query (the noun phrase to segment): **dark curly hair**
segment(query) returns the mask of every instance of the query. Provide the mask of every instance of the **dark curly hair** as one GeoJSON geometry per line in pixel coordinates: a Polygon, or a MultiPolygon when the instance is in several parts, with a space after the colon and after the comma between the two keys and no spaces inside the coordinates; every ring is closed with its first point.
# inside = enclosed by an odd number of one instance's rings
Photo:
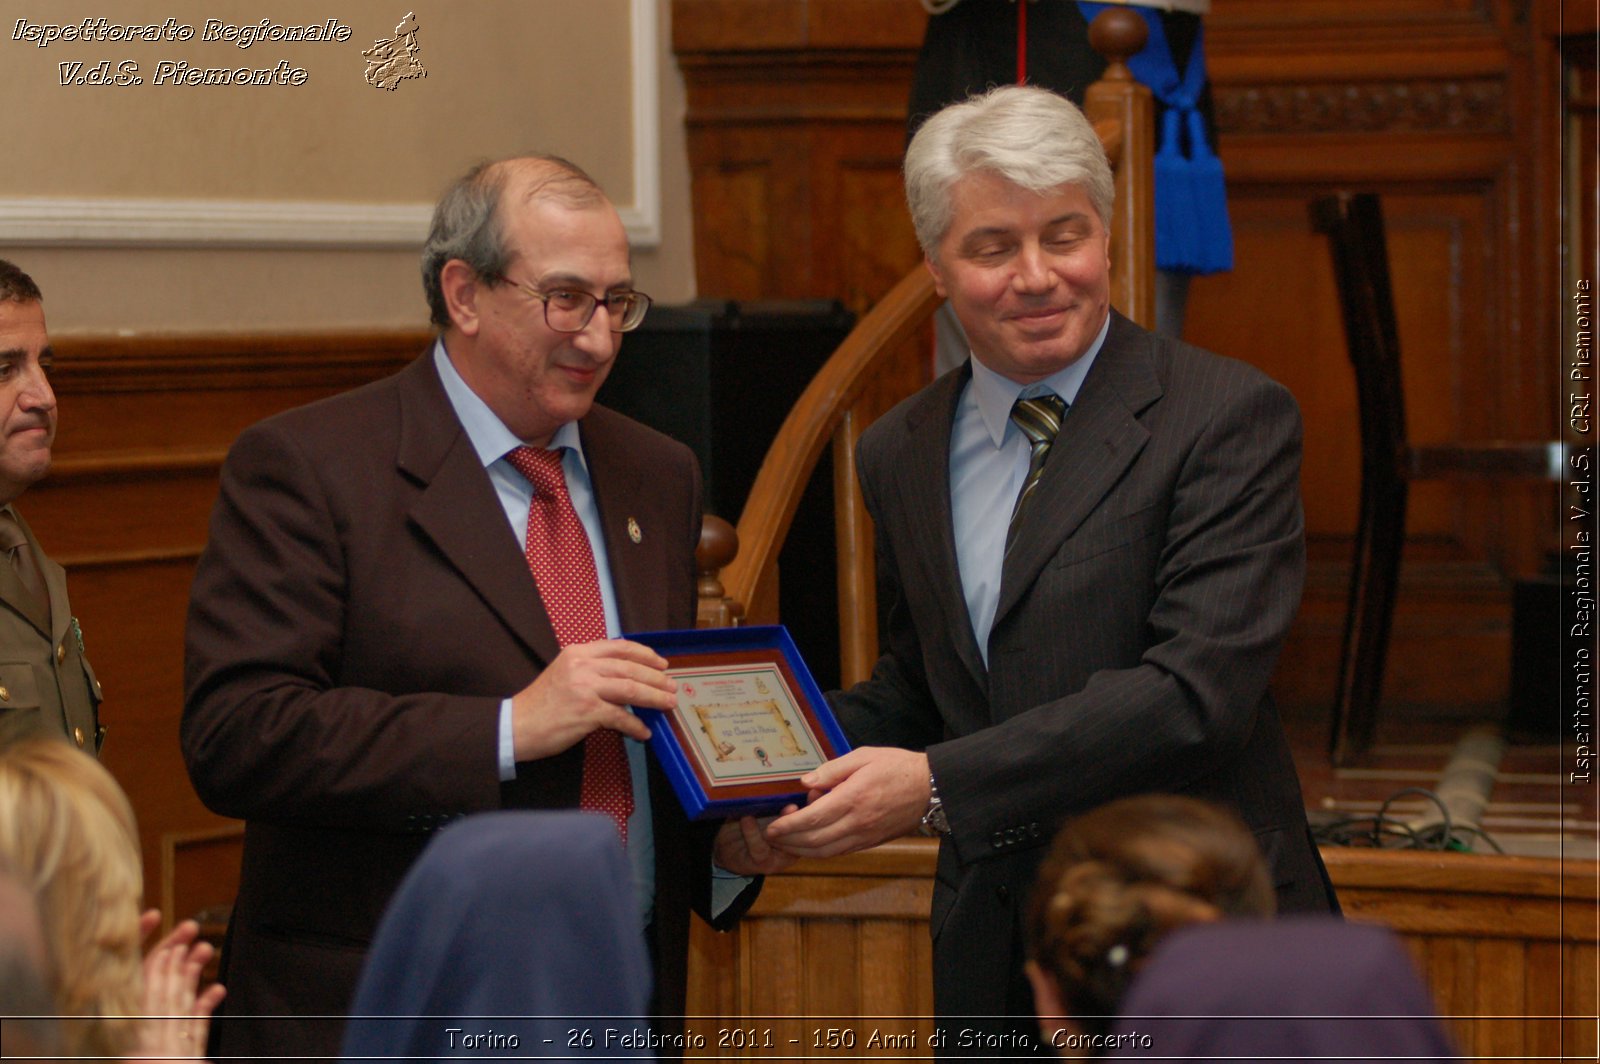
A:
{"type": "Polygon", "coordinates": [[[14,264],[4,259],[0,259],[0,302],[34,303],[43,301],[40,289],[30,276],[14,264]]]}

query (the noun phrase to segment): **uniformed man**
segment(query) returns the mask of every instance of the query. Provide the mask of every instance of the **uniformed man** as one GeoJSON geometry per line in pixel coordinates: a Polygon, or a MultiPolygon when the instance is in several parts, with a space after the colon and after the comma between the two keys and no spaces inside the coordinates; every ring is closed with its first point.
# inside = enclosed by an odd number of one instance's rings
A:
{"type": "Polygon", "coordinates": [[[59,732],[81,748],[96,754],[105,733],[97,718],[101,689],[83,653],[81,630],[70,609],[63,568],[49,559],[13,505],[18,497],[48,472],[57,419],[56,399],[48,378],[52,355],[46,332],[41,293],[34,280],[13,264],[0,258],[0,553],[0,709],[0,744],[35,730],[59,732]]]}

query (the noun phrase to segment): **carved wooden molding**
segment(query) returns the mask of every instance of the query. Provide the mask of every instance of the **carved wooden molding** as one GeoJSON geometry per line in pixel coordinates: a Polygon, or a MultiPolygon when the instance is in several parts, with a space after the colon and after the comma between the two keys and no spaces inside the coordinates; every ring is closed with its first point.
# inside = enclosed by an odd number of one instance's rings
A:
{"type": "Polygon", "coordinates": [[[170,547],[140,550],[61,553],[54,558],[75,573],[86,573],[90,570],[118,570],[139,569],[155,565],[192,564],[197,562],[205,547],[203,541],[170,547]]]}
{"type": "Polygon", "coordinates": [[[212,390],[227,388],[298,387],[317,386],[350,387],[390,373],[421,353],[431,340],[431,333],[419,330],[287,334],[220,334],[58,337],[52,342],[57,358],[51,381],[59,394],[212,390]]]}
{"type": "Polygon", "coordinates": [[[226,455],[226,448],[202,448],[158,449],[100,453],[66,454],[52,462],[49,475],[53,486],[89,483],[106,480],[123,480],[142,477],[169,478],[173,476],[213,474],[219,469],[226,455]]]}
{"type": "Polygon", "coordinates": [[[1502,135],[1510,133],[1506,86],[1501,78],[1490,77],[1461,80],[1350,81],[1303,84],[1247,84],[1213,85],[1217,125],[1225,134],[1388,133],[1435,132],[1502,135]]]}
{"type": "Polygon", "coordinates": [[[922,39],[927,15],[917,4],[902,0],[671,0],[671,29],[675,53],[790,53],[866,50],[904,50],[914,54],[922,39]]]}

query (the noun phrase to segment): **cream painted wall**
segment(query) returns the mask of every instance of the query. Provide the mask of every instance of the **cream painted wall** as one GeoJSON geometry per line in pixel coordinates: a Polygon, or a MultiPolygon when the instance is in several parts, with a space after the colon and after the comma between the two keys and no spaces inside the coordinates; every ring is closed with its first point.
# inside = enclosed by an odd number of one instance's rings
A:
{"type": "Polygon", "coordinates": [[[480,158],[533,149],[564,153],[591,171],[612,196],[634,234],[636,284],[664,303],[694,296],[684,91],[671,51],[668,0],[529,0],[265,5],[277,25],[321,24],[334,9],[349,41],[233,43],[201,40],[207,18],[234,25],[260,23],[264,6],[219,0],[103,5],[20,0],[7,5],[0,31],[0,97],[8,101],[6,161],[0,168],[0,254],[21,263],[42,284],[52,333],[239,331],[423,326],[427,322],[416,268],[426,209],[449,180],[480,158]],[[387,91],[365,84],[362,50],[388,35],[408,10],[415,12],[420,59],[428,74],[387,91]],[[77,24],[103,15],[116,23],[193,26],[188,42],[38,42],[13,38],[36,25],[77,24]],[[156,85],[162,60],[204,67],[299,68],[306,72],[300,86],[156,85]],[[653,32],[654,89],[639,96],[655,107],[655,125],[634,122],[633,32],[653,32]],[[104,60],[135,63],[143,84],[62,86],[63,66],[70,81],[104,60]]]}

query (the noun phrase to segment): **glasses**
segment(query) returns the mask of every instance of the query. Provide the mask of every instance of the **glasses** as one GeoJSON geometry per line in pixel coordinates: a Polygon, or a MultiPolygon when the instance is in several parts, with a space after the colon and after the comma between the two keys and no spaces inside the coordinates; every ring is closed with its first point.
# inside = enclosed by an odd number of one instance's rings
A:
{"type": "MultiPolygon", "coordinates": [[[[577,333],[586,329],[602,300],[588,292],[574,289],[554,289],[548,292],[542,292],[524,283],[507,278],[501,279],[543,303],[546,323],[553,330],[565,333],[577,333]]],[[[652,302],[651,297],[641,292],[629,290],[607,293],[603,301],[608,313],[610,332],[631,332],[641,324],[652,302]]]]}

